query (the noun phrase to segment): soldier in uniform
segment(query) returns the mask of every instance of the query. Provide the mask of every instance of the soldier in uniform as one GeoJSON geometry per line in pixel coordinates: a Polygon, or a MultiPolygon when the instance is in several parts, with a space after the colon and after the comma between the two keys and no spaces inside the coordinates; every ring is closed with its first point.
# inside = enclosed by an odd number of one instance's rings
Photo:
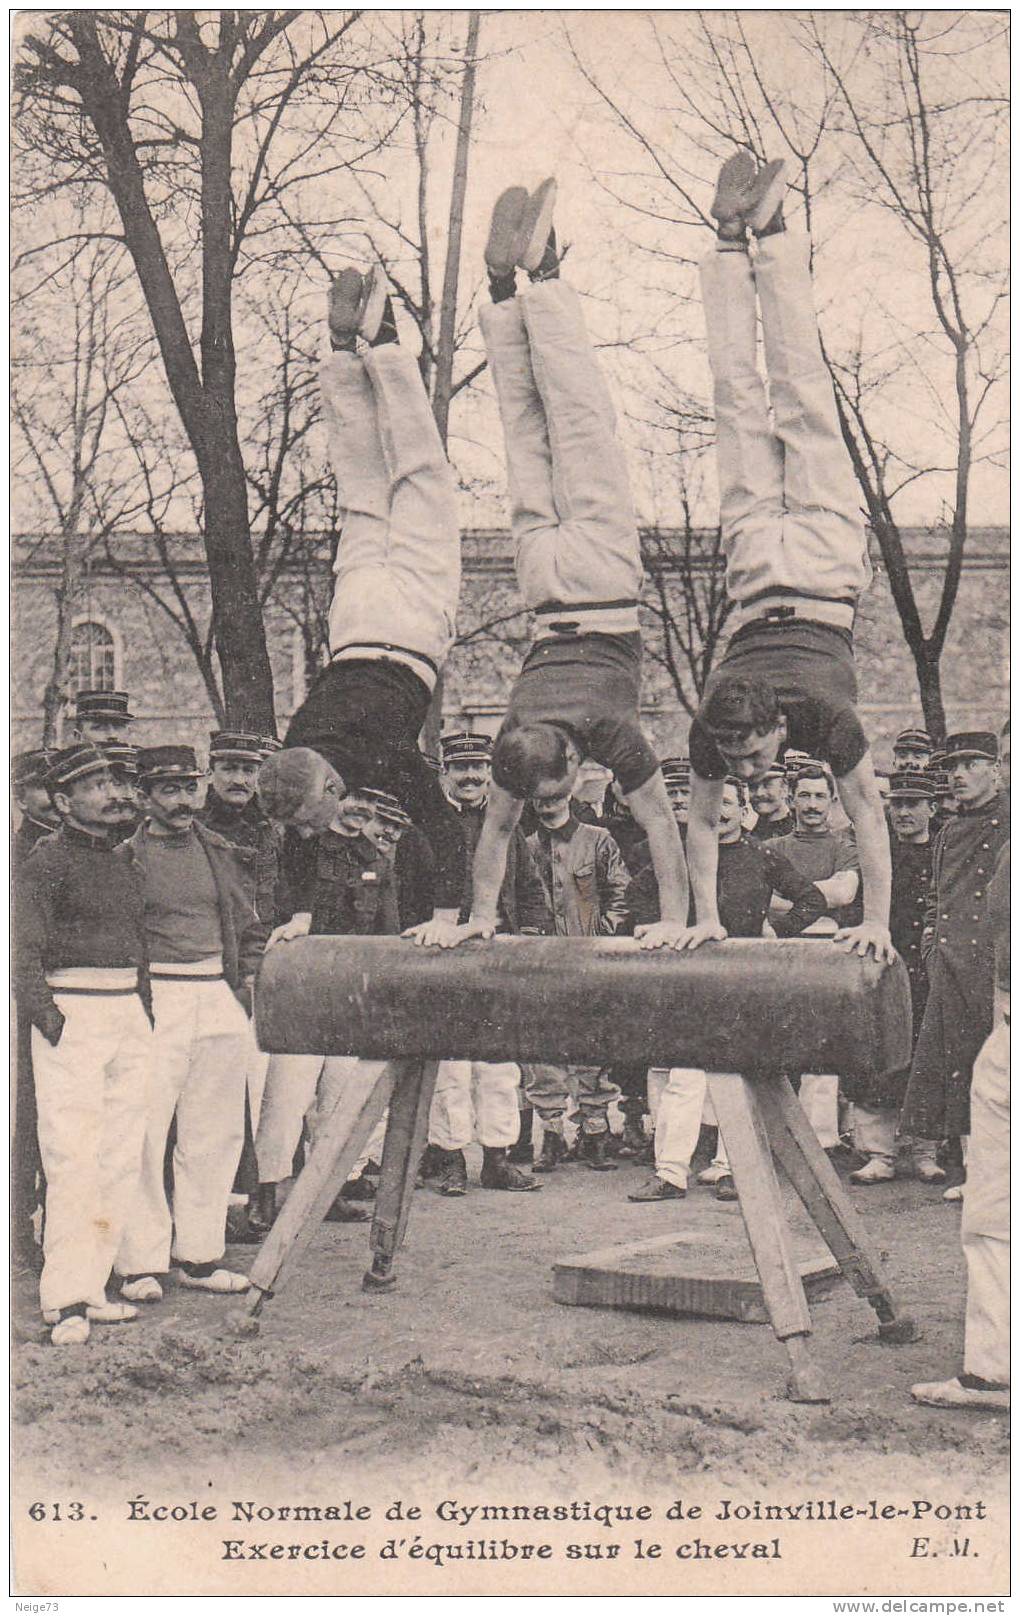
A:
{"type": "Polygon", "coordinates": [[[89,689],[77,691],[72,734],[79,740],[100,746],[108,742],[126,742],[134,716],[129,712],[129,697],[126,692],[89,689]]]}
{"type": "MultiPolygon", "coordinates": [[[[429,1140],[436,1169],[435,1187],[444,1196],[462,1196],[467,1190],[466,1146],[475,1138],[484,1151],[479,1185],[487,1189],[521,1192],[540,1189],[541,1185],[506,1158],[523,1131],[519,1101],[520,1069],[516,1063],[451,1060],[439,1064],[429,1124],[429,1140]]],[[[472,862],[484,819],[491,774],[492,741],[487,735],[459,732],[440,737],[444,790],[457,813],[464,835],[464,884],[459,918],[466,919],[471,909],[472,862]]],[[[535,865],[520,827],[516,827],[508,850],[506,872],[499,902],[501,932],[541,934],[549,928],[549,909],[535,865]]]]}
{"type": "Polygon", "coordinates": [[[139,787],[144,823],[115,854],[140,873],[145,901],[145,924],[155,1020],[153,1069],[141,1181],[116,1266],[127,1301],[159,1302],[172,1254],[181,1268],[180,1284],[220,1295],[247,1290],[247,1278],[222,1266],[228,1201],[243,1142],[245,1081],[253,1041],[249,1021],[251,983],[264,941],[253,907],[242,852],[196,821],[201,773],[191,746],[165,745],[139,750],[139,787]],[[170,1129],[175,1120],[172,1214],[165,1187],[164,1162],[170,1129]]]}
{"type": "MultiPolygon", "coordinates": [[[[997,739],[993,732],[959,732],[947,737],[944,762],[959,810],[940,830],[933,849],[932,879],[922,944],[931,986],[916,1046],[901,1121],[902,1130],[914,1136],[917,1174],[932,1183],[945,1176],[935,1161],[939,1140],[963,1138],[969,1133],[969,1093],[974,1062],[993,1025],[993,977],[981,918],[998,853],[1009,838],[1009,815],[999,788],[997,739]]],[[[956,1185],[945,1192],[952,1199],[961,1199],[956,1185]]]]}
{"type": "MultiPolygon", "coordinates": [[[[41,1257],[33,1220],[42,1201],[44,1188],[37,1133],[35,1091],[32,1077],[30,1020],[19,1007],[17,1022],[16,1089],[11,1162],[11,1209],[13,1244],[17,1261],[37,1272],[41,1257]]],[[[59,828],[60,821],[46,785],[46,776],[55,755],[50,749],[36,749],[15,756],[12,766],[12,786],[21,819],[12,840],[12,873],[15,879],[36,844],[59,828]]]]}
{"type": "Polygon", "coordinates": [[[44,748],[31,750],[15,756],[12,763],[12,788],[20,819],[13,839],[12,860],[15,873],[39,839],[50,834],[60,826],[60,819],[54,807],[45,782],[54,755],[52,751],[44,748]]]}
{"type": "Polygon", "coordinates": [[[935,744],[928,732],[922,728],[908,728],[898,734],[893,742],[893,770],[897,773],[916,773],[926,770],[931,762],[935,749],[935,744]]]}
{"type": "Polygon", "coordinates": [[[19,1008],[31,1023],[32,1056],[38,1107],[38,1134],[46,1176],[46,1210],[40,1304],[55,1346],[87,1342],[91,1322],[121,1323],[137,1316],[134,1306],[106,1300],[106,1288],[123,1230],[127,1226],[141,1169],[152,1040],[142,892],[135,872],[117,859],[108,834],[114,805],[108,759],[92,745],[78,744],[55,754],[47,781],[63,824],[28,857],[18,879],[15,978],[19,1008]]]}
{"type": "MultiPolygon", "coordinates": [[[[280,834],[259,804],[256,787],[259,767],[270,751],[278,750],[280,744],[240,728],[211,732],[209,748],[209,786],[199,820],[233,846],[247,850],[246,872],[250,881],[251,899],[266,941],[275,921],[279,870],[280,834]]],[[[268,1058],[253,1043],[246,1085],[245,1139],[234,1185],[234,1194],[254,1198],[259,1184],[254,1143],[266,1080],[268,1058]]],[[[261,1229],[252,1226],[246,1214],[234,1208],[231,1213],[230,1239],[244,1243],[261,1239],[261,1229]]]]}
{"type": "Polygon", "coordinates": [[[750,803],[758,817],[751,834],[760,843],[793,833],[797,826],[790,807],[788,772],[784,764],[778,763],[769,768],[761,778],[749,782],[750,803]]]}
{"type": "MultiPolygon", "coordinates": [[[[395,935],[399,927],[398,899],[392,849],[376,846],[372,834],[379,807],[376,791],[364,788],[334,797],[331,824],[309,840],[312,856],[304,882],[293,890],[294,913],[274,930],[266,947],[285,946],[290,940],[309,935],[395,935]]],[[[357,1060],[353,1057],[325,1057],[314,1053],[271,1056],[255,1144],[258,1167],[257,1227],[269,1228],[277,1213],[277,1186],[292,1175],[293,1162],[307,1116],[313,1147],[316,1133],[336,1103],[357,1060]]],[[[327,1216],[329,1221],[362,1222],[367,1215],[340,1193],[327,1216]]],[[[279,755],[300,761],[298,748],[279,755]]]]}
{"type": "Polygon", "coordinates": [[[138,748],[126,742],[108,742],[103,744],[102,749],[109,762],[112,782],[112,793],[116,811],[111,830],[111,839],[115,845],[128,839],[138,827],[141,816],[137,792],[138,766],[138,748]]]}
{"type": "MultiPolygon", "coordinates": [[[[898,772],[891,777],[890,818],[893,832],[890,928],[894,945],[908,969],[913,1015],[913,1044],[917,1040],[928,995],[928,977],[920,946],[931,878],[932,845],[931,828],[935,796],[934,783],[926,772],[898,772]]],[[[867,1156],[867,1162],[850,1174],[851,1182],[864,1185],[895,1179],[897,1121],[909,1074],[909,1067],[899,1072],[864,1075],[843,1081],[852,1102],[855,1149],[867,1156]]],[[[916,1166],[919,1178],[926,1179],[929,1169],[925,1152],[916,1166]]]]}

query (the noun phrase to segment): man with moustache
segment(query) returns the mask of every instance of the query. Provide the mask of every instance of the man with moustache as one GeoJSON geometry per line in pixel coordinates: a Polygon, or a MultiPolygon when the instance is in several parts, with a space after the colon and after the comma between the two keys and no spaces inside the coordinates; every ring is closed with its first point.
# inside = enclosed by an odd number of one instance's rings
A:
{"type": "MultiPolygon", "coordinates": [[[[468,1187],[465,1147],[476,1139],[484,1153],[479,1185],[486,1189],[522,1192],[542,1187],[507,1158],[523,1130],[519,1096],[521,1070],[515,1062],[480,1062],[450,1060],[440,1062],[427,1135],[436,1172],[433,1186],[444,1196],[463,1197],[468,1187]]],[[[441,736],[442,785],[458,816],[464,834],[464,886],[460,914],[465,918],[470,913],[473,857],[484,820],[490,782],[492,742],[487,735],[459,731],[441,736]]],[[[519,827],[515,827],[508,851],[506,871],[499,901],[499,930],[506,934],[540,934],[548,929],[549,911],[533,858],[519,827]]]]}
{"type": "Polygon", "coordinates": [[[751,805],[757,815],[757,820],[751,834],[760,844],[795,832],[796,824],[790,808],[788,774],[784,764],[775,764],[758,779],[749,782],[749,793],[751,805]]]}
{"type": "Polygon", "coordinates": [[[110,764],[112,797],[115,805],[115,813],[111,827],[111,839],[116,846],[126,840],[133,834],[140,821],[140,812],[137,794],[137,766],[138,748],[126,742],[108,742],[103,744],[102,749],[110,764]]]}
{"type": "Polygon", "coordinates": [[[167,745],[139,750],[139,794],[144,823],[115,853],[140,875],[145,901],[145,925],[155,1017],[153,1071],[140,1184],[116,1265],[123,1297],[132,1302],[159,1302],[172,1256],[179,1266],[181,1285],[221,1295],[247,1290],[247,1278],[223,1266],[228,1201],[243,1142],[245,1087],[253,1040],[249,1023],[251,983],[264,941],[238,851],[198,821],[200,770],[191,746],[167,745]],[[164,1182],[164,1160],[170,1127],[176,1118],[172,1213],[164,1182]]]}
{"type": "Polygon", "coordinates": [[[116,857],[108,834],[116,813],[107,757],[90,744],[77,744],[54,755],[46,781],[62,821],[60,829],[37,845],[19,875],[16,894],[15,985],[20,1012],[31,1022],[31,1049],[38,1109],[38,1138],[46,1177],[41,1306],[54,1345],[80,1345],[89,1339],[91,1322],[120,1323],[136,1317],[135,1307],[107,1300],[105,1291],[121,1236],[129,1221],[142,1160],[152,1036],[141,887],[135,872],[116,857]]]}
{"type": "MultiPolygon", "coordinates": [[[[1009,815],[999,787],[997,738],[993,732],[958,732],[946,738],[944,763],[958,808],[939,833],[932,854],[932,878],[922,943],[930,987],[911,1068],[900,1126],[917,1141],[915,1148],[931,1163],[941,1139],[965,1139],[970,1130],[969,1093],[975,1059],[993,1027],[993,978],[981,916],[998,854],[1009,837],[1009,815]]],[[[962,1199],[958,1183],[945,1192],[952,1201],[962,1199]]],[[[929,1182],[937,1181],[940,1171],[925,1174],[929,1182]]]]}
{"type": "Polygon", "coordinates": [[[934,741],[928,732],[922,728],[907,728],[896,736],[893,742],[893,771],[898,774],[923,772],[931,763],[935,749],[934,741]]]}
{"type": "MultiPolygon", "coordinates": [[[[916,1043],[928,995],[928,977],[921,951],[921,939],[931,877],[932,842],[931,829],[936,787],[924,772],[902,772],[891,776],[889,815],[893,833],[890,926],[893,943],[908,969],[913,1015],[912,1043],[916,1043]]],[[[909,1067],[899,1072],[863,1075],[843,1081],[853,1104],[854,1145],[868,1159],[850,1175],[850,1181],[863,1186],[895,1179],[897,1121],[909,1074],[909,1067]]],[[[921,1182],[933,1182],[945,1177],[924,1141],[914,1152],[914,1169],[921,1182]]]]}

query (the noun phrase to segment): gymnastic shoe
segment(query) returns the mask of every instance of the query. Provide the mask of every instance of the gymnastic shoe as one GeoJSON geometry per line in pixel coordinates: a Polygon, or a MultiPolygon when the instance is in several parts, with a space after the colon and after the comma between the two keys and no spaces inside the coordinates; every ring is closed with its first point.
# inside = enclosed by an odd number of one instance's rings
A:
{"type": "Polygon", "coordinates": [[[334,1199],[324,1216],[323,1221],[333,1223],[363,1223],[369,1220],[371,1215],[368,1209],[362,1206],[353,1204],[341,1191],[334,1199]]]}
{"type": "Polygon", "coordinates": [[[507,1148],[493,1147],[483,1147],[483,1161],[479,1181],[481,1188],[496,1190],[520,1192],[541,1190],[543,1186],[530,1176],[522,1172],[507,1160],[507,1148]]]}
{"type": "Polygon", "coordinates": [[[164,1293],[159,1281],[152,1275],[127,1276],[122,1281],[120,1287],[121,1296],[128,1302],[153,1304],[162,1301],[164,1293]]]}
{"type": "Polygon", "coordinates": [[[860,1185],[868,1185],[896,1180],[895,1164],[885,1156],[871,1155],[866,1163],[849,1174],[849,1182],[860,1185]]]}
{"type": "Polygon", "coordinates": [[[720,1162],[713,1161],[699,1172],[697,1176],[697,1182],[702,1185],[715,1185],[723,1179],[731,1176],[728,1166],[720,1162]]]}
{"type": "Polygon", "coordinates": [[[55,1346],[63,1346],[84,1345],[90,1338],[90,1324],[88,1318],[76,1311],[57,1318],[50,1332],[50,1343],[55,1346]]]}
{"type": "Polygon", "coordinates": [[[714,1198],[721,1202],[735,1202],[739,1200],[739,1195],[732,1174],[728,1173],[717,1180],[715,1186],[714,1198]]]}
{"type": "Polygon", "coordinates": [[[782,204],[786,189],[785,160],[777,159],[765,163],[756,175],[744,212],[744,219],[749,228],[758,236],[769,233],[775,228],[776,216],[781,214],[782,204]]]}
{"type": "Polygon", "coordinates": [[[437,1148],[437,1154],[440,1158],[440,1166],[434,1182],[435,1191],[444,1196],[459,1198],[467,1194],[467,1175],[466,1162],[462,1151],[441,1149],[437,1148]]]}
{"type": "Polygon", "coordinates": [[[521,216],[516,252],[516,264],[534,277],[549,278],[558,266],[553,229],[553,221],[557,192],[556,180],[550,177],[546,179],[529,195],[521,216]],[[548,262],[550,250],[554,259],[551,267],[548,262]]]}
{"type": "Polygon", "coordinates": [[[239,1294],[248,1290],[250,1285],[247,1276],[221,1267],[212,1268],[209,1272],[195,1272],[190,1270],[210,1268],[208,1264],[197,1264],[187,1265],[181,1264],[180,1279],[181,1285],[187,1288],[193,1288],[216,1294],[239,1294]]]}
{"type": "Polygon", "coordinates": [[[518,248],[525,211],[529,201],[528,190],[522,186],[512,186],[502,192],[494,203],[484,255],[489,277],[497,281],[511,280],[518,261],[518,248]]]}
{"type": "Polygon", "coordinates": [[[120,1324],[131,1322],[139,1317],[139,1308],[128,1303],[105,1300],[102,1305],[88,1305],[86,1312],[87,1319],[93,1323],[120,1324]]]}
{"type": "Polygon", "coordinates": [[[1010,1408],[1010,1387],[983,1381],[978,1377],[965,1374],[942,1382],[920,1383],[911,1386],[910,1394],[915,1402],[928,1406],[951,1409],[964,1409],[1006,1411],[1010,1408]]]}
{"type": "Polygon", "coordinates": [[[959,1183],[947,1187],[943,1192],[942,1198],[944,1202],[953,1203],[962,1203],[965,1197],[965,1183],[959,1183]]]}
{"type": "Polygon", "coordinates": [[[745,230],[745,214],[757,175],[757,165],[751,153],[742,148],[729,157],[720,167],[715,194],[710,207],[710,214],[716,220],[720,235],[733,239],[743,235],[745,230]]]}
{"type": "Polygon", "coordinates": [[[941,1184],[945,1182],[947,1176],[945,1171],[938,1163],[934,1154],[918,1154],[913,1159],[914,1176],[923,1184],[941,1184]]]}
{"type": "Polygon", "coordinates": [[[629,1193],[627,1199],[632,1202],[647,1203],[686,1198],[687,1193],[686,1186],[682,1187],[673,1184],[653,1173],[635,1190],[629,1193]]]}
{"type": "Polygon", "coordinates": [[[331,341],[334,349],[353,349],[354,342],[360,331],[361,312],[365,297],[365,277],[361,271],[348,265],[331,281],[328,297],[328,322],[331,341]]]}
{"type": "Polygon", "coordinates": [[[377,1190],[377,1184],[362,1171],[347,1181],[340,1192],[344,1200],[350,1202],[367,1202],[372,1201],[376,1198],[377,1190]]]}

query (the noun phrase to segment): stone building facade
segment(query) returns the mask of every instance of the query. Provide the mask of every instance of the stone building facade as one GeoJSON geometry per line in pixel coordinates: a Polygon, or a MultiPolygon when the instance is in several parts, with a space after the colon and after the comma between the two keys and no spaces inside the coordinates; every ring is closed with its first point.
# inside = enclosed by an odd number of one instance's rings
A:
{"type": "MultiPolygon", "coordinates": [[[[154,599],[154,590],[171,599],[167,578],[142,539],[118,541],[117,565],[95,558],[76,620],[76,653],[70,686],[97,683],[130,691],[139,742],[190,741],[203,751],[216,717],[195,660],[178,629],[154,599]]],[[[496,732],[511,682],[527,646],[528,620],[515,589],[509,536],[504,530],[473,530],[463,534],[464,571],[458,641],[445,671],[443,723],[448,727],[474,726],[496,732]]],[[[1000,527],[972,532],[942,667],[948,728],[998,727],[1007,709],[1008,532],[1000,527]]],[[[12,617],[12,729],[15,749],[39,744],[41,704],[53,654],[60,559],[56,541],[25,539],[14,543],[12,617]]],[[[888,765],[891,736],[921,716],[916,677],[877,552],[875,584],[862,604],[856,637],[863,717],[879,767],[888,765]]],[[[322,545],[282,574],[266,611],[267,637],[275,682],[277,721],[281,736],[315,669],[315,633],[308,628],[329,600],[331,579],[329,551],[322,545]]],[[[661,754],[683,751],[691,719],[656,657],[662,635],[653,613],[645,611],[646,655],[642,718],[661,754]]],[[[944,548],[937,534],[915,529],[907,536],[911,574],[925,624],[934,618],[944,573],[944,548]]],[[[183,535],[173,542],[175,582],[200,626],[208,622],[209,590],[199,537],[183,535]]],[[[677,576],[667,586],[679,601],[683,591],[677,576]]]]}

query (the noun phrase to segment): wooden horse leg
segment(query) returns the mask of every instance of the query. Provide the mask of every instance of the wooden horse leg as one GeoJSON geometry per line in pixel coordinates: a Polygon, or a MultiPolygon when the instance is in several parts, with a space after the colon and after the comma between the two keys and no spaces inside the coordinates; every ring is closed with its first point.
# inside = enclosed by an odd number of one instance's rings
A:
{"type": "Polygon", "coordinates": [[[384,1063],[377,1061],[360,1061],[353,1065],[344,1087],[284,1205],[257,1254],[249,1276],[254,1293],[247,1306],[252,1319],[258,1315],[265,1300],[273,1295],[303,1252],[347,1178],[389,1100],[391,1092],[404,1067],[415,1063],[384,1063]]]}
{"type": "Polygon", "coordinates": [[[373,1261],[363,1278],[363,1289],[375,1291],[392,1289],[397,1281],[392,1265],[405,1233],[420,1158],[425,1145],[429,1115],[436,1080],[438,1061],[403,1061],[399,1079],[392,1092],[370,1239],[373,1261]]]}
{"type": "Polygon", "coordinates": [[[772,1149],[854,1291],[869,1302],[879,1318],[879,1340],[896,1343],[917,1339],[917,1329],[912,1319],[897,1312],[881,1271],[881,1267],[862,1222],[816,1136],[786,1076],[764,1076],[757,1085],[758,1102],[772,1149]]]}
{"type": "Polygon", "coordinates": [[[741,1212],[774,1333],[786,1348],[791,1368],[786,1390],[793,1401],[829,1402],[824,1379],[808,1348],[811,1320],[754,1085],[740,1074],[708,1072],[709,1090],[738,1193],[741,1212]]]}

